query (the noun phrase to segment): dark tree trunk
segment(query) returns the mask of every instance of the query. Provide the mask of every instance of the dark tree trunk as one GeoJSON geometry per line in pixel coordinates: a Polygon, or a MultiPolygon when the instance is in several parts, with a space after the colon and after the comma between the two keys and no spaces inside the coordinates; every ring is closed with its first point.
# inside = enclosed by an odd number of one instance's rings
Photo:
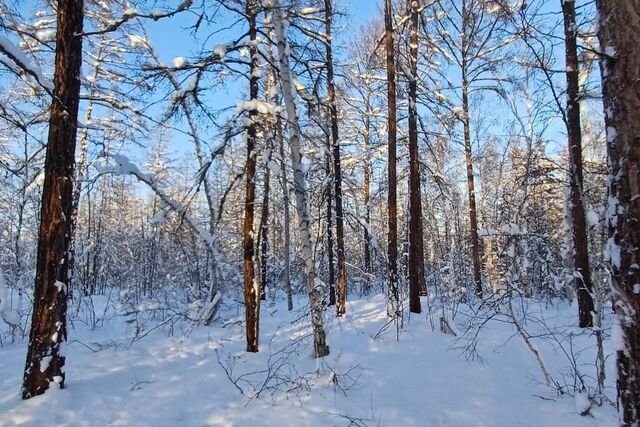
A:
{"type": "MultiPolygon", "coordinates": [[[[476,297],[483,297],[482,280],[482,268],[480,252],[480,243],[478,234],[477,211],[476,205],[472,150],[470,128],[469,101],[468,97],[469,87],[469,82],[467,76],[467,69],[468,65],[467,56],[469,36],[463,33],[463,38],[461,47],[462,53],[461,73],[462,89],[463,127],[466,164],[469,212],[470,232],[472,251],[473,273],[473,278],[476,297]]],[[[467,0],[462,3],[462,25],[464,33],[470,30],[472,14],[470,14],[468,9],[467,0]]]]}
{"type": "MultiPolygon", "coordinates": [[[[270,184],[270,169],[268,163],[265,167],[263,200],[261,213],[260,232],[260,267],[261,271],[260,292],[260,299],[264,301],[266,298],[266,289],[268,285],[268,269],[269,231],[269,216],[270,208],[269,204],[270,184]]],[[[269,162],[271,156],[269,156],[269,162]]]]}
{"type": "Polygon", "coordinates": [[[54,93],[50,111],[49,129],[44,172],[45,176],[42,197],[33,310],[29,344],[26,360],[22,392],[23,400],[42,394],[48,389],[51,383],[56,383],[63,389],[65,378],[65,357],[60,350],[60,345],[67,340],[66,318],[67,306],[67,287],[69,283],[69,246],[71,238],[71,228],[73,181],[80,86],[80,71],[82,60],[82,38],[77,35],[83,32],[83,0],[59,0],[57,10],[56,54],[55,58],[54,93]]]}
{"type": "MultiPolygon", "coordinates": [[[[335,270],[333,228],[333,201],[331,184],[329,183],[325,189],[325,195],[327,203],[327,218],[326,222],[327,242],[328,268],[329,296],[329,305],[332,306],[336,305],[336,287],[335,270]]],[[[328,176],[332,174],[331,165],[331,156],[330,152],[331,146],[331,137],[327,133],[326,138],[327,153],[326,154],[326,168],[328,176]]]]}
{"type": "Polygon", "coordinates": [[[409,288],[409,308],[412,313],[421,313],[420,293],[421,289],[421,276],[424,280],[424,258],[422,241],[422,216],[420,174],[418,146],[417,111],[417,68],[418,46],[418,31],[419,7],[418,2],[411,2],[411,21],[409,42],[410,56],[409,95],[408,117],[410,166],[409,181],[409,253],[408,266],[409,288]]]}
{"type": "Polygon", "coordinates": [[[471,143],[469,113],[468,88],[468,84],[466,78],[466,66],[463,64],[463,79],[462,88],[463,94],[462,98],[463,102],[464,138],[465,153],[466,159],[467,180],[469,211],[470,231],[472,250],[473,272],[474,287],[476,295],[481,298],[483,294],[482,283],[482,272],[480,253],[480,245],[478,233],[477,213],[476,204],[472,149],[471,143]]]}
{"type": "Polygon", "coordinates": [[[637,86],[640,79],[640,14],[637,0],[598,0],[596,4],[599,12],[599,37],[601,50],[604,54],[601,63],[607,142],[609,174],[609,236],[608,249],[610,260],[611,284],[614,297],[614,305],[621,331],[621,346],[617,348],[617,396],[620,424],[624,426],[637,426],[640,419],[640,294],[637,289],[640,282],[640,93],[637,86]]]}
{"type": "Polygon", "coordinates": [[[325,0],[326,57],[327,67],[328,102],[330,113],[332,145],[334,172],[334,187],[336,218],[336,235],[338,270],[338,282],[337,315],[342,317],[346,312],[346,269],[345,260],[344,227],[342,192],[342,184],[340,154],[340,147],[338,121],[338,113],[334,77],[332,43],[332,0],[325,0]]]}
{"type": "Polygon", "coordinates": [[[387,74],[387,96],[388,118],[387,124],[388,140],[388,244],[388,255],[390,315],[396,317],[400,315],[398,284],[398,270],[397,259],[398,255],[397,216],[397,178],[396,174],[397,150],[396,84],[395,79],[395,68],[393,24],[393,20],[391,0],[384,0],[385,29],[386,68],[387,74]]]}
{"type": "Polygon", "coordinates": [[[364,147],[365,151],[364,162],[364,187],[363,194],[365,209],[365,219],[366,225],[364,228],[364,258],[366,278],[364,293],[367,294],[371,291],[372,268],[371,249],[370,225],[371,217],[370,194],[371,171],[370,158],[370,151],[371,147],[370,136],[370,108],[367,94],[366,109],[364,139],[364,147]]]}
{"type": "MultiPolygon", "coordinates": [[[[255,188],[256,156],[255,150],[256,146],[257,125],[258,111],[254,109],[249,112],[249,119],[250,123],[247,130],[247,160],[245,168],[246,186],[243,232],[243,259],[244,281],[244,297],[245,307],[247,352],[259,352],[259,324],[260,294],[255,274],[255,267],[254,263],[255,251],[253,234],[254,222],[255,188]]],[[[258,68],[258,55],[256,46],[252,43],[250,50],[251,59],[250,74],[250,100],[258,100],[259,78],[255,72],[258,68]]],[[[256,17],[257,13],[257,5],[255,0],[248,0],[246,4],[246,13],[249,24],[250,41],[257,41],[256,17]]]]}
{"type": "Polygon", "coordinates": [[[564,22],[566,65],[567,97],[567,105],[565,117],[568,136],[569,166],[569,177],[571,228],[573,245],[573,267],[575,271],[574,277],[578,303],[580,327],[593,327],[592,313],[594,309],[593,299],[591,295],[592,289],[588,250],[588,239],[586,227],[586,220],[582,195],[583,187],[583,177],[579,93],[579,68],[577,51],[575,5],[574,1],[561,0],[564,22]]]}

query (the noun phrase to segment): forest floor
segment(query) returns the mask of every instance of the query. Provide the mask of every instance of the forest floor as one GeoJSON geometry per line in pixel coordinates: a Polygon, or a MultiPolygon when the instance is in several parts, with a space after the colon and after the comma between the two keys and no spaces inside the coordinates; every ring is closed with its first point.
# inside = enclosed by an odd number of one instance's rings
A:
{"type": "MultiPolygon", "coordinates": [[[[70,330],[67,348],[66,387],[23,402],[19,397],[26,342],[0,347],[0,426],[341,426],[563,426],[615,426],[615,408],[609,403],[591,409],[587,416],[579,415],[584,399],[561,395],[541,382],[541,371],[529,350],[510,324],[491,320],[481,334],[478,349],[481,359],[467,360],[460,348],[467,342],[432,329],[426,315],[413,315],[404,321],[404,329],[397,335],[394,325],[380,333],[387,321],[386,306],[382,295],[348,303],[348,314],[340,319],[332,317],[327,326],[331,355],[321,360],[312,359],[309,320],[302,310],[286,311],[286,305],[265,303],[262,308],[260,353],[246,354],[241,306],[226,307],[224,319],[209,327],[197,326],[186,331],[176,324],[173,336],[166,336],[167,323],[132,342],[133,323],[125,323],[122,316],[106,316],[103,301],[96,297],[97,326],[93,329],[76,321],[70,330]]],[[[542,340],[538,344],[545,361],[556,378],[570,378],[570,364],[565,355],[542,340]]],[[[547,323],[566,323],[575,310],[566,306],[543,308],[547,323]]],[[[572,346],[581,366],[594,363],[592,347],[577,340],[572,346]]],[[[613,397],[613,356],[607,360],[607,396],[613,397]]],[[[294,301],[303,307],[304,298],[294,301]]],[[[464,324],[461,313],[455,320],[464,324]]]]}

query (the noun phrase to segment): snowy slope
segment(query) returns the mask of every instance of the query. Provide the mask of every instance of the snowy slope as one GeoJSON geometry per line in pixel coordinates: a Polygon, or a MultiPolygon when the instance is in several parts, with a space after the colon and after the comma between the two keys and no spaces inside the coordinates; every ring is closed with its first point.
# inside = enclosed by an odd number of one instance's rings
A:
{"type": "MultiPolygon", "coordinates": [[[[198,327],[182,338],[153,334],[131,344],[130,331],[119,317],[92,331],[79,326],[71,330],[67,354],[67,388],[23,402],[18,395],[25,352],[25,345],[9,346],[0,349],[0,426],[340,426],[357,425],[402,426],[612,426],[616,424],[615,409],[608,405],[593,409],[590,416],[580,416],[576,409],[576,399],[558,396],[549,388],[538,383],[540,374],[533,358],[509,325],[494,323],[484,332],[481,343],[482,362],[465,360],[457,349],[455,338],[432,331],[424,315],[408,319],[398,341],[393,327],[376,339],[372,339],[387,321],[383,297],[374,297],[369,300],[350,302],[346,318],[332,320],[327,331],[332,355],[319,362],[311,358],[308,320],[301,311],[287,312],[285,306],[262,306],[261,353],[246,354],[239,307],[234,308],[236,317],[211,327],[198,327]]],[[[561,358],[547,351],[547,362],[559,371],[561,358]]]]}

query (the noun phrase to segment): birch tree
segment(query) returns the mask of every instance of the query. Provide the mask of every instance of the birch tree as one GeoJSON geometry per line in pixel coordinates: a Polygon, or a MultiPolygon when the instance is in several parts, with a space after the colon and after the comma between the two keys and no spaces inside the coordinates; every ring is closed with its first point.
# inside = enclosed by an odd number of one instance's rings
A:
{"type": "Polygon", "coordinates": [[[314,353],[316,358],[327,356],[329,352],[329,347],[326,342],[326,336],[324,328],[322,298],[322,283],[316,278],[311,229],[311,218],[308,201],[308,189],[302,162],[302,142],[298,119],[297,108],[294,97],[294,82],[289,60],[290,51],[287,35],[287,26],[280,0],[271,0],[272,17],[277,43],[279,71],[289,131],[289,141],[291,161],[294,177],[294,192],[296,196],[296,205],[298,217],[298,228],[301,244],[301,250],[304,261],[304,267],[308,290],[314,339],[314,353]]]}

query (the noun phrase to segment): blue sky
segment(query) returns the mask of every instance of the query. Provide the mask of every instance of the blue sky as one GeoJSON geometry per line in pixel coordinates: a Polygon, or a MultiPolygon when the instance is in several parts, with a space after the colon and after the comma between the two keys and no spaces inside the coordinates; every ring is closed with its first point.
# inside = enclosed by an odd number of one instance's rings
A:
{"type": "MultiPolygon", "coordinates": [[[[196,40],[187,28],[193,24],[195,20],[193,15],[185,13],[169,19],[156,21],[146,20],[145,26],[154,47],[159,53],[166,64],[171,64],[174,58],[180,56],[189,57],[197,55],[197,51],[204,45],[210,49],[216,45],[225,43],[238,36],[238,30],[226,31],[204,41],[203,39],[211,32],[230,25],[228,14],[210,27],[199,32],[196,40]]],[[[336,21],[335,40],[336,47],[345,46],[353,40],[353,36],[359,33],[359,28],[373,17],[381,13],[380,0],[337,0],[337,9],[346,11],[347,16],[336,21]]],[[[227,81],[224,87],[215,90],[207,99],[216,103],[215,108],[221,108],[234,105],[246,96],[248,83],[244,78],[233,81],[227,81]]],[[[173,134],[173,142],[169,144],[170,151],[182,153],[189,155],[193,150],[192,144],[184,135],[173,134]]],[[[245,24],[241,23],[237,25],[244,30],[245,24]]]]}
{"type": "MultiPolygon", "coordinates": [[[[175,32],[177,28],[184,27],[193,24],[194,18],[187,13],[169,20],[147,21],[146,25],[155,46],[159,51],[165,61],[170,62],[175,56],[186,56],[199,46],[188,31],[175,32]]],[[[336,33],[336,42],[339,44],[350,41],[351,35],[357,34],[359,27],[381,12],[380,0],[337,0],[337,7],[346,10],[349,16],[341,22],[345,27],[336,33]]],[[[212,39],[208,42],[213,45],[223,43],[227,40],[222,37],[218,39],[212,39]]],[[[224,20],[218,23],[221,27],[227,24],[224,20]]]]}

